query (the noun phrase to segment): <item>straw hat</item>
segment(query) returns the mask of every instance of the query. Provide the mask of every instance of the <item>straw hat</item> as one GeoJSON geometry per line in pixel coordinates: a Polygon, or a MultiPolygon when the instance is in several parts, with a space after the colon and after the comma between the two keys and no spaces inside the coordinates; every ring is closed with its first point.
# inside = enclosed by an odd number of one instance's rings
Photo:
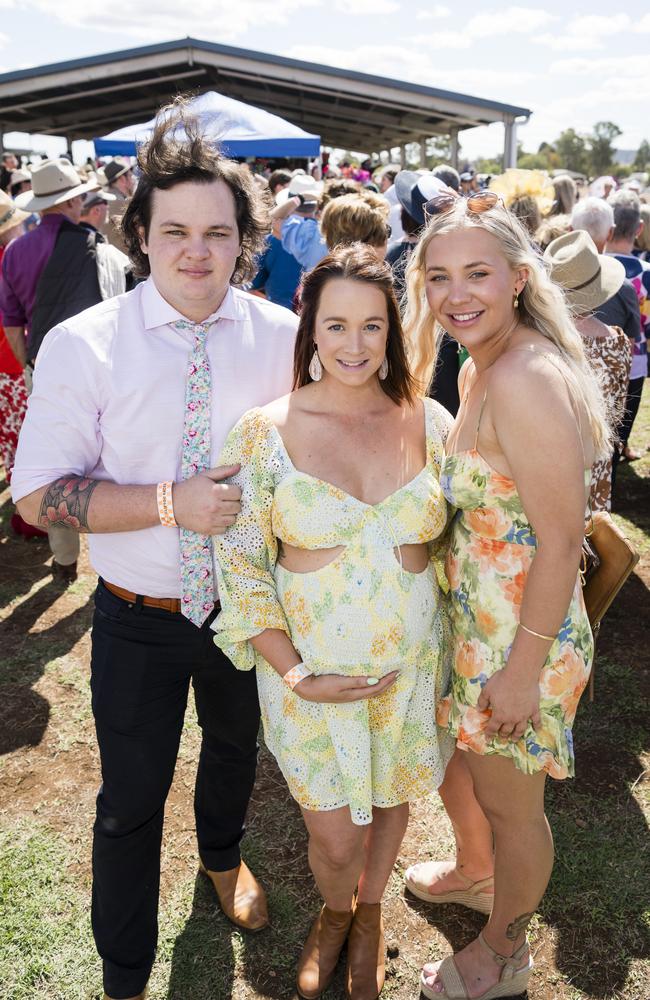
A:
{"type": "Polygon", "coordinates": [[[29,214],[19,209],[14,201],[4,192],[0,190],[0,234],[5,232],[24,222],[29,218],[29,214]]]}
{"type": "Polygon", "coordinates": [[[615,295],[621,287],[625,279],[625,269],[622,263],[612,256],[600,255],[590,235],[586,231],[578,230],[564,234],[551,242],[544,253],[544,259],[550,266],[550,275],[554,281],[563,287],[567,299],[571,307],[582,315],[592,312],[615,295]]]}
{"type": "Polygon", "coordinates": [[[24,192],[15,199],[18,207],[28,212],[37,212],[65,202],[78,195],[84,194],[88,191],[97,189],[97,182],[82,183],[74,167],[67,158],[60,158],[53,160],[48,160],[32,168],[32,190],[24,192]]]}

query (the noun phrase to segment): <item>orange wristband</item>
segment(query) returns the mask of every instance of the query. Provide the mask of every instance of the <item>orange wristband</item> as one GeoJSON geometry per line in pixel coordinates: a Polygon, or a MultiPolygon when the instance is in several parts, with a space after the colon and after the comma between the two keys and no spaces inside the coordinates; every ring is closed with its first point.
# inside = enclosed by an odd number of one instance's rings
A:
{"type": "Polygon", "coordinates": [[[297,664],[284,674],[282,678],[285,683],[293,690],[299,682],[307,677],[312,675],[312,672],[302,663],[297,664]]]}
{"type": "Polygon", "coordinates": [[[169,481],[158,483],[157,490],[157,502],[159,517],[161,524],[166,527],[178,527],[174,514],[172,495],[172,489],[173,483],[169,481]]]}

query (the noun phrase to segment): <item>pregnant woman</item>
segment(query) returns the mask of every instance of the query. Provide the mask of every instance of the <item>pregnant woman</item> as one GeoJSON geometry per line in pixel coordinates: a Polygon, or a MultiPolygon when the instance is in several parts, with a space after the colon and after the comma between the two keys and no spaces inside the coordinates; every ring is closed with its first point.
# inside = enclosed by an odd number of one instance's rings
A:
{"type": "Polygon", "coordinates": [[[216,642],[241,670],[256,666],[265,737],[302,812],[309,836],[309,861],[324,902],[299,959],[297,990],[307,1000],[318,997],[332,981],[341,948],[348,939],[346,990],[351,1000],[375,1000],[383,987],[385,951],[380,903],[407,825],[409,801],[437,789],[454,742],[435,725],[435,710],[446,678],[441,649],[447,629],[436,543],[447,523],[447,506],[438,480],[449,416],[437,403],[419,397],[408,369],[390,271],[370,250],[358,244],[333,251],[305,276],[295,358],[295,390],[289,396],[245,414],[228,439],[221,460],[242,465],[234,480],[242,489],[242,514],[218,541],[222,611],[215,623],[216,642]]]}

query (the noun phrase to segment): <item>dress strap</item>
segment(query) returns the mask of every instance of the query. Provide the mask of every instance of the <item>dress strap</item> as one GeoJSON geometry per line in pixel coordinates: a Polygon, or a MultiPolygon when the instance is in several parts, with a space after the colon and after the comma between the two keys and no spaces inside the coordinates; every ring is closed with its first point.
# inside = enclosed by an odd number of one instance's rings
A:
{"type": "Polygon", "coordinates": [[[486,389],[481,403],[476,429],[473,450],[477,451],[479,433],[480,429],[480,425],[486,401],[488,391],[486,387],[486,389]]]}

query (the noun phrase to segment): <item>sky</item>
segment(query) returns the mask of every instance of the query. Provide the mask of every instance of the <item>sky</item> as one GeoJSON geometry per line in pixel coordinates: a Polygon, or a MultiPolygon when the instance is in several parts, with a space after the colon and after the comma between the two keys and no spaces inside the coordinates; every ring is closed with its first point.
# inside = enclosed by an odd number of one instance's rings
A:
{"type": "MultiPolygon", "coordinates": [[[[0,0],[0,72],[191,36],[205,40],[382,75],[528,108],[533,112],[529,123],[518,130],[526,151],[535,151],[542,141],[553,141],[565,127],[588,133],[596,121],[612,120],[624,131],[617,144],[621,149],[636,149],[644,138],[650,139],[650,5],[647,0],[591,0],[591,4],[560,0],[514,4],[448,4],[409,0],[192,0],[191,8],[176,0],[0,0]]],[[[497,125],[461,132],[461,150],[466,157],[491,156],[503,150],[503,126],[497,125]]],[[[18,136],[8,132],[4,145],[17,144],[18,136]]],[[[85,145],[78,144],[74,157],[85,158],[85,145]]],[[[32,140],[32,148],[46,148],[43,140],[32,140]]],[[[50,143],[47,152],[61,152],[50,143]]]]}

